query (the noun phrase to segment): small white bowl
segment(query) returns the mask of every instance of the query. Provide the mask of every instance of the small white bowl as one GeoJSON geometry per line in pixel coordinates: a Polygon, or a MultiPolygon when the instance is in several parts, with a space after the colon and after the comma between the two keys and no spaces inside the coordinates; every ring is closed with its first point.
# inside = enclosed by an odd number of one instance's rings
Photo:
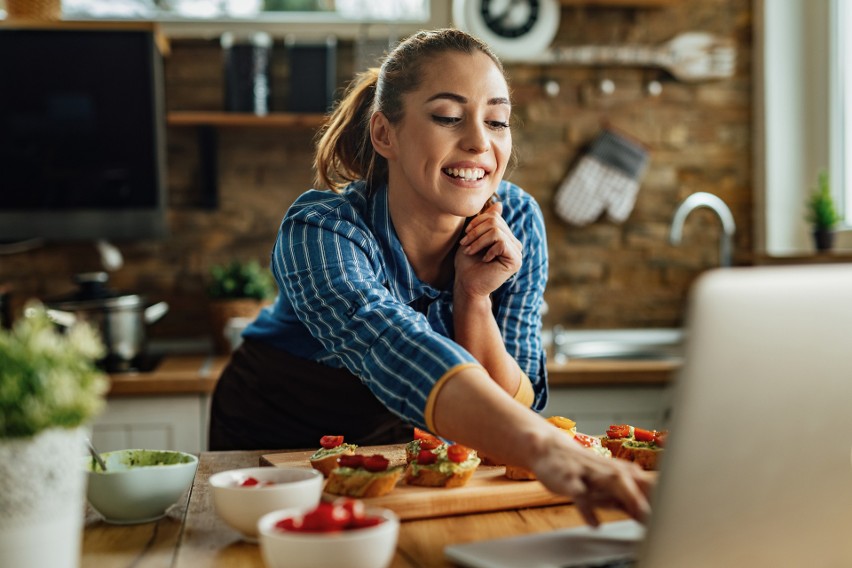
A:
{"type": "Polygon", "coordinates": [[[275,511],[264,516],[258,521],[259,539],[262,556],[267,568],[318,568],[327,566],[337,568],[385,568],[389,566],[395,554],[399,530],[399,519],[390,509],[366,507],[366,515],[382,517],[383,521],[379,524],[371,527],[327,533],[290,532],[275,528],[275,524],[283,519],[298,515],[304,512],[297,509],[275,511]]]}
{"type": "Polygon", "coordinates": [[[137,449],[127,449],[100,454],[108,469],[104,473],[91,457],[85,458],[84,467],[87,471],[87,498],[92,507],[105,517],[106,522],[116,524],[133,524],[153,521],[164,516],[171,505],[175,504],[192,484],[199,460],[195,455],[177,451],[137,449]]]}
{"type": "Polygon", "coordinates": [[[257,542],[257,522],[265,514],[282,508],[309,509],[315,507],[320,501],[324,479],[320,472],[311,468],[254,467],[220,472],[209,477],[216,512],[230,526],[242,534],[245,539],[251,542],[257,542]],[[261,482],[274,482],[274,485],[263,486],[243,487],[239,485],[250,476],[261,482]]]}

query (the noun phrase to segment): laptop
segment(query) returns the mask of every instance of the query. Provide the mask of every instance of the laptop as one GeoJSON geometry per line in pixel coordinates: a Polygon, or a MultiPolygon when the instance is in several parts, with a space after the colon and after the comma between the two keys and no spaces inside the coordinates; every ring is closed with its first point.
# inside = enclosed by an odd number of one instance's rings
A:
{"type": "Polygon", "coordinates": [[[692,291],[687,314],[685,362],[676,381],[668,443],[647,529],[632,521],[604,524],[600,530],[583,527],[446,547],[446,558],[461,565],[477,568],[608,566],[637,566],[644,568],[792,567],[852,568],[852,264],[717,269],[700,276],[692,291]]]}

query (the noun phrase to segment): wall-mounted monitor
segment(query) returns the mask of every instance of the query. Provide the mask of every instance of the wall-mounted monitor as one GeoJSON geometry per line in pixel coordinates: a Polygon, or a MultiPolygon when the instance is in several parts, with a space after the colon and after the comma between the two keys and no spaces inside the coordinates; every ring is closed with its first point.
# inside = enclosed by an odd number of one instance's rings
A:
{"type": "Polygon", "coordinates": [[[138,239],[162,237],[166,234],[165,126],[162,58],[151,29],[77,29],[60,27],[49,29],[0,27],[0,218],[0,242],[37,238],[52,240],[138,239]]]}

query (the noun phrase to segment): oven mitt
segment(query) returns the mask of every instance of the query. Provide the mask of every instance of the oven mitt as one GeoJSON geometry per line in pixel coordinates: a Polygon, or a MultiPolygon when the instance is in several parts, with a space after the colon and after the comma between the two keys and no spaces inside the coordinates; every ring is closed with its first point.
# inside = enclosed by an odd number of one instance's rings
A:
{"type": "Polygon", "coordinates": [[[628,139],[609,129],[604,129],[593,143],[588,153],[580,159],[577,165],[560,185],[555,196],[555,211],[560,218],[574,225],[582,226],[597,220],[605,210],[610,221],[621,223],[627,219],[635,203],[641,179],[644,174],[648,161],[647,151],[638,143],[628,139]]]}

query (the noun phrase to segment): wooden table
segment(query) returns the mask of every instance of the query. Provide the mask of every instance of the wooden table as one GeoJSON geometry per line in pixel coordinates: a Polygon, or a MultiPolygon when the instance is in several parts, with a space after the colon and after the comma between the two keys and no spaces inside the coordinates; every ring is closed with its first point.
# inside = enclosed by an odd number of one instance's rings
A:
{"type": "MultiPolygon", "coordinates": [[[[222,522],[215,513],[208,484],[208,477],[216,472],[259,465],[259,456],[270,451],[202,452],[195,481],[186,501],[172,508],[168,516],[157,522],[127,526],[108,525],[90,507],[87,512],[82,553],[82,568],[142,568],[171,567],[176,568],[217,567],[264,568],[258,545],[243,542],[238,534],[222,522]]],[[[452,567],[443,557],[443,548],[448,545],[485,539],[532,533],[580,525],[584,522],[573,505],[554,506],[408,521],[401,523],[397,552],[391,564],[392,568],[452,567]]],[[[627,518],[621,512],[601,511],[602,521],[612,521],[627,518]]]]}

